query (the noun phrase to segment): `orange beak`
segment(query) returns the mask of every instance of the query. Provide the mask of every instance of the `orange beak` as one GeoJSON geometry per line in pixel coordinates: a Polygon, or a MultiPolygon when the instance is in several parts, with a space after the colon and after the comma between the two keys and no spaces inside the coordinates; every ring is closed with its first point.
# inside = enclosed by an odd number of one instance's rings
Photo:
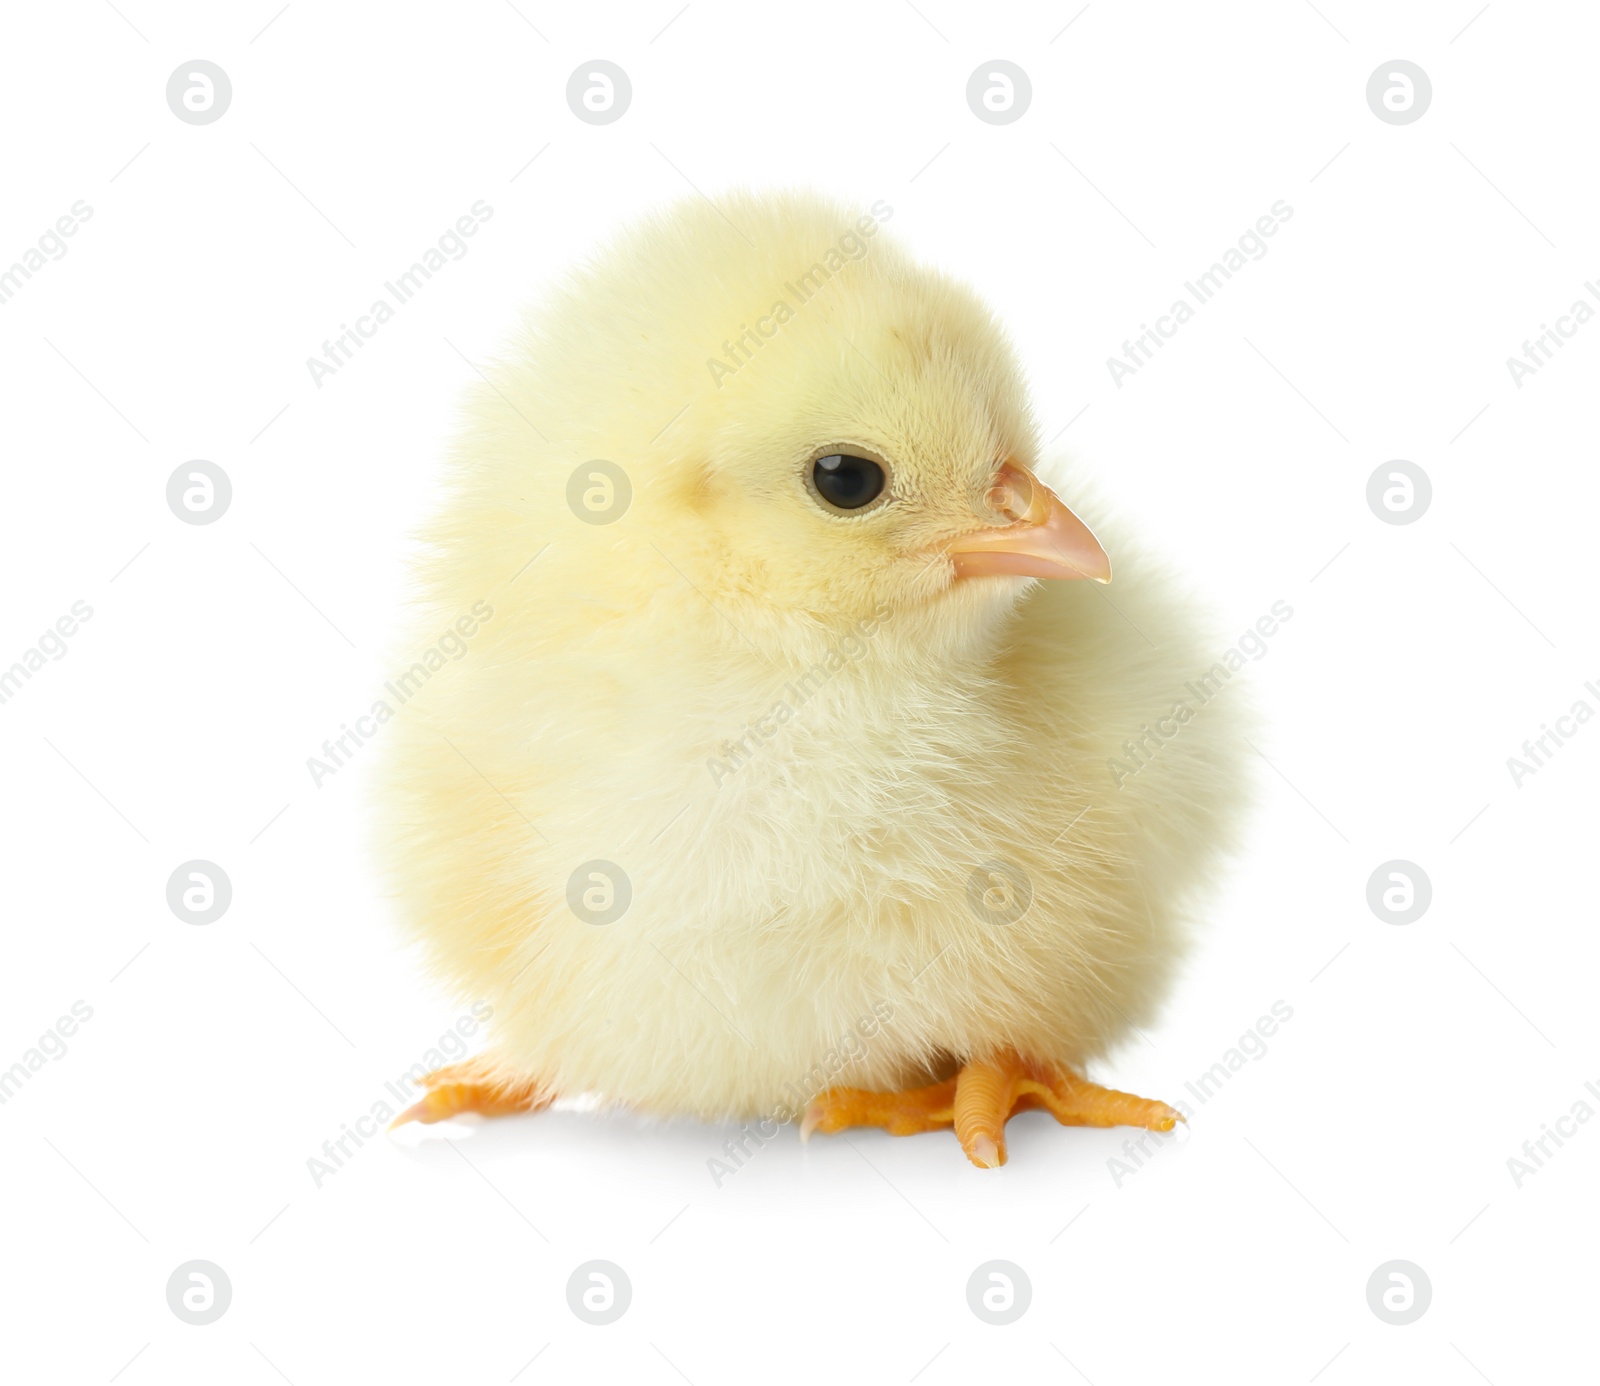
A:
{"type": "Polygon", "coordinates": [[[1091,578],[1104,584],[1111,581],[1110,560],[1091,530],[1030,472],[1017,463],[1005,462],[987,498],[996,511],[1012,520],[1011,524],[981,529],[957,539],[946,551],[954,563],[956,576],[1016,575],[1055,579],[1091,578]]]}

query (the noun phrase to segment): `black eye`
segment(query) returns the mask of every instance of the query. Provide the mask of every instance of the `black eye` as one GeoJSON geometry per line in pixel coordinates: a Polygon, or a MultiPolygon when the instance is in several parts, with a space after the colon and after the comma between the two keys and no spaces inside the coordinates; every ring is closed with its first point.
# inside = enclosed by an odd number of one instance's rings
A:
{"type": "Polygon", "coordinates": [[[831,455],[819,458],[813,465],[813,479],[817,492],[829,503],[841,509],[854,510],[869,504],[882,493],[886,480],[883,468],[873,460],[851,455],[831,455]]]}

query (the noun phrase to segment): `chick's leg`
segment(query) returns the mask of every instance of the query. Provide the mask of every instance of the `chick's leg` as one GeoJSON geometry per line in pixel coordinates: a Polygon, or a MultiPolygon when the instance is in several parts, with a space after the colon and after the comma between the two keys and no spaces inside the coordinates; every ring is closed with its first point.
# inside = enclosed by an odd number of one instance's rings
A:
{"type": "Polygon", "coordinates": [[[554,1094],[543,1090],[534,1080],[510,1077],[483,1060],[471,1060],[434,1071],[424,1078],[425,1096],[390,1122],[390,1129],[413,1121],[430,1124],[466,1113],[494,1116],[541,1110],[553,1100],[554,1094]]]}
{"type": "Polygon", "coordinates": [[[958,1084],[966,1088],[965,1101],[958,1086],[955,1128],[967,1157],[977,1166],[990,1169],[1006,1162],[1004,1127],[1006,1118],[1020,1111],[1042,1108],[1051,1112],[1061,1124],[1100,1127],[1134,1126],[1157,1131],[1170,1131],[1183,1116],[1165,1103],[1102,1087],[1060,1065],[1028,1060],[1008,1051],[989,1064],[968,1064],[959,1075],[958,1084]]]}
{"type": "Polygon", "coordinates": [[[1005,1122],[1018,1111],[1042,1108],[1051,1112],[1061,1124],[1107,1127],[1125,1125],[1168,1131],[1183,1117],[1167,1104],[1104,1088],[1059,1065],[1027,1060],[1007,1050],[991,1060],[969,1062],[948,1082],[904,1093],[878,1093],[838,1088],[822,1095],[808,1110],[802,1128],[802,1137],[817,1129],[830,1133],[855,1125],[877,1125],[898,1135],[952,1126],[969,1161],[981,1168],[994,1168],[1006,1162],[1005,1122]]]}

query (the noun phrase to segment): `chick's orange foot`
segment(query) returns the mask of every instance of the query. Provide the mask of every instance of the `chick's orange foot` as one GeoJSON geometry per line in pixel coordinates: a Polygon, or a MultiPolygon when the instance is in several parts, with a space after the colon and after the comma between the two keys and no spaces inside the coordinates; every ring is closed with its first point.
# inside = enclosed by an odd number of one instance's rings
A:
{"type": "Polygon", "coordinates": [[[471,1060],[434,1071],[424,1078],[425,1095],[391,1122],[390,1129],[415,1121],[430,1124],[468,1113],[495,1116],[542,1110],[553,1100],[554,1094],[545,1091],[533,1080],[510,1077],[482,1061],[471,1060]]]}
{"type": "Polygon", "coordinates": [[[1101,1087],[1059,1065],[1026,1059],[1008,1050],[990,1061],[966,1063],[954,1078],[919,1089],[890,1093],[843,1088],[829,1090],[813,1102],[806,1113],[801,1128],[802,1140],[816,1130],[831,1134],[852,1126],[876,1125],[898,1136],[953,1126],[967,1158],[979,1168],[994,1168],[1006,1163],[1005,1122],[1015,1113],[1040,1107],[1051,1112],[1061,1124],[1103,1127],[1135,1126],[1158,1131],[1171,1131],[1182,1115],[1164,1103],[1101,1087]]]}

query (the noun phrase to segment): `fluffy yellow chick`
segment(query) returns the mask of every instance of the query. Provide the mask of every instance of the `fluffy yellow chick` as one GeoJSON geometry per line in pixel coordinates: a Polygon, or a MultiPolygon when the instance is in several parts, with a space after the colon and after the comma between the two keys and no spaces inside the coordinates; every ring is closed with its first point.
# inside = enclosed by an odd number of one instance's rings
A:
{"type": "Polygon", "coordinates": [[[913,262],[883,227],[893,209],[854,212],[806,195],[744,196],[686,203],[635,227],[566,280],[470,398],[447,506],[429,530],[416,649],[449,648],[409,670],[380,785],[384,846],[402,913],[455,993],[493,1005],[491,1048],[479,1059],[435,1073],[407,1120],[537,1109],[558,1096],[593,1094],[647,1113],[802,1120],[803,1133],[871,1123],[900,1134],[951,1125],[975,1165],[1003,1164],[1005,1120],[1014,1110],[1045,1106],[1065,1124],[1173,1126],[1172,1108],[1088,1083],[1083,1070],[1152,1015],[1181,953],[1185,917],[1229,834],[1241,779],[1231,699],[1174,712],[1212,661],[1176,586],[1119,549],[1117,585],[1098,539],[1038,478],[1038,431],[1011,345],[971,290],[913,262]]]}

